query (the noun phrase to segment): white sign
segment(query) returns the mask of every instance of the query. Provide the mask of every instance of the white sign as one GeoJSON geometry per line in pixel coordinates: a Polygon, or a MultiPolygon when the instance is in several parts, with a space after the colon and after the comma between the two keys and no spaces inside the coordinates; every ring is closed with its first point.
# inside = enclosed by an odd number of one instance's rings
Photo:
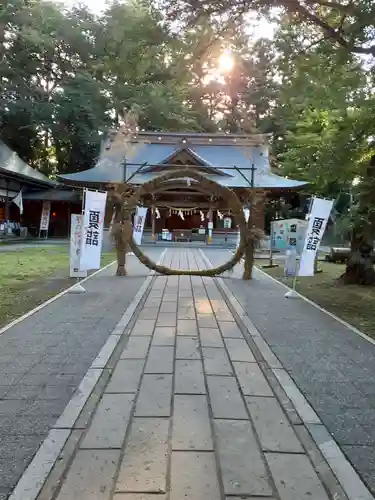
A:
{"type": "Polygon", "coordinates": [[[297,254],[295,249],[291,249],[286,251],[286,256],[284,266],[284,276],[287,277],[293,277],[296,275],[297,267],[297,254]]]}
{"type": "Polygon", "coordinates": [[[231,228],[232,223],[232,219],[229,217],[225,217],[224,220],[224,228],[229,229],[231,228]]]}
{"type": "Polygon", "coordinates": [[[80,270],[100,269],[101,252],[103,236],[103,230],[107,193],[85,190],[85,198],[83,222],[82,235],[80,270]]]}
{"type": "Polygon", "coordinates": [[[298,273],[298,276],[314,276],[314,263],[329,217],[333,204],[333,200],[329,200],[317,198],[314,198],[309,218],[303,249],[301,255],[300,265],[298,273]]]}
{"type": "Polygon", "coordinates": [[[43,203],[41,215],[40,224],[40,231],[48,231],[49,227],[50,218],[51,204],[49,201],[44,201],[43,203]]]}
{"type": "Polygon", "coordinates": [[[246,223],[248,222],[250,214],[250,212],[249,208],[243,208],[243,211],[246,223]]]}
{"type": "Polygon", "coordinates": [[[82,225],[83,215],[73,214],[71,216],[70,246],[70,277],[83,278],[87,276],[87,271],[80,270],[81,245],[82,239],[82,225]]]}
{"type": "Polygon", "coordinates": [[[139,245],[141,244],[142,240],[143,233],[145,221],[146,219],[147,209],[148,208],[144,207],[137,206],[136,213],[134,219],[133,234],[133,238],[136,244],[139,245]]]}

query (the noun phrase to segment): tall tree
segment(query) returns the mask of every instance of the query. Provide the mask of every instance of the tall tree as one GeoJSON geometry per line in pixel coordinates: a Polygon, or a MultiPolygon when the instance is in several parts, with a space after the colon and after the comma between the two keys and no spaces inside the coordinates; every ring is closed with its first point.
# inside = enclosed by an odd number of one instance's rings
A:
{"type": "Polygon", "coordinates": [[[172,19],[184,20],[189,24],[194,22],[201,17],[215,19],[219,17],[225,21],[235,22],[242,24],[246,15],[252,13],[271,15],[278,9],[287,15],[292,23],[316,27],[320,33],[320,38],[325,37],[350,52],[375,56],[375,48],[373,28],[373,21],[375,17],[375,6],[372,0],[233,0],[164,0],[163,5],[172,19]]]}
{"type": "Polygon", "coordinates": [[[312,36],[299,26],[292,25],[287,21],[281,26],[275,41],[275,50],[279,54],[278,69],[281,82],[275,117],[278,124],[278,133],[273,144],[284,175],[307,180],[313,193],[327,197],[335,198],[342,192],[356,192],[358,201],[352,212],[352,250],[347,269],[343,279],[347,283],[375,284],[375,273],[372,265],[371,254],[375,237],[374,211],[375,187],[369,162],[373,155],[371,141],[375,131],[374,126],[375,96],[373,92],[373,71],[367,71],[362,61],[348,52],[335,50],[328,41],[313,46],[307,42],[312,36]]]}

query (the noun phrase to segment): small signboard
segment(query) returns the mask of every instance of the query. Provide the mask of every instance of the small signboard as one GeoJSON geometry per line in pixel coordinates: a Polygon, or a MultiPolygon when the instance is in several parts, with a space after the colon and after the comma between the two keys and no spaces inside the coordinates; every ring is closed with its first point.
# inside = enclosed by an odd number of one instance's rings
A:
{"type": "Polygon", "coordinates": [[[40,222],[39,236],[42,231],[44,231],[48,233],[50,218],[51,207],[51,203],[48,201],[44,201],[43,203],[40,222]]]}
{"type": "Polygon", "coordinates": [[[81,278],[85,278],[87,275],[87,271],[80,270],[81,245],[82,239],[82,224],[83,216],[79,214],[72,214],[71,217],[70,247],[70,277],[81,278]]]}

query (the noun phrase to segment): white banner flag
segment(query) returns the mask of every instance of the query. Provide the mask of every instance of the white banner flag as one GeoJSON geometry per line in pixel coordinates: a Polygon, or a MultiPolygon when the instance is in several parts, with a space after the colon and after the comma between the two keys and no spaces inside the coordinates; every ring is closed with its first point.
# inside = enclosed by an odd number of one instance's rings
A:
{"type": "Polygon", "coordinates": [[[147,212],[147,208],[143,207],[137,206],[136,211],[135,218],[134,216],[133,234],[133,238],[136,244],[139,245],[141,244],[146,217],[147,212]]]}
{"type": "Polygon", "coordinates": [[[19,208],[21,216],[23,213],[23,206],[22,189],[16,196],[16,197],[12,199],[12,202],[16,204],[19,208]]]}
{"type": "Polygon", "coordinates": [[[83,216],[80,214],[72,214],[71,217],[70,245],[70,277],[83,278],[87,276],[87,271],[80,270],[81,245],[82,239],[82,226],[83,216]]]}
{"type": "Polygon", "coordinates": [[[82,234],[81,253],[80,270],[85,270],[100,269],[101,251],[102,245],[104,221],[107,193],[85,190],[85,200],[83,222],[82,234]]]}
{"type": "Polygon", "coordinates": [[[50,218],[51,204],[49,201],[44,201],[43,203],[41,215],[40,224],[40,231],[48,231],[49,227],[50,218]]]}
{"type": "Polygon", "coordinates": [[[309,216],[308,226],[306,232],[305,241],[301,255],[299,271],[298,272],[298,276],[314,276],[314,261],[324,234],[324,233],[329,217],[333,204],[333,200],[329,200],[317,198],[314,198],[309,216]]]}

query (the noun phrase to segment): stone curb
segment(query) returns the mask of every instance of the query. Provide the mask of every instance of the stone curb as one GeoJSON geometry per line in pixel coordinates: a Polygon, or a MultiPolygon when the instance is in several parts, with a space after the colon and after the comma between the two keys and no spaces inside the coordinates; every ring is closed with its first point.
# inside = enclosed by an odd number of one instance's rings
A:
{"type": "MultiPolygon", "coordinates": [[[[247,329],[252,339],[267,362],[271,359],[271,368],[279,383],[294,406],[298,414],[309,433],[314,443],[321,453],[340,484],[348,500],[374,500],[374,498],[344,454],[297,386],[274,354],[241,305],[225,284],[222,278],[215,278],[220,288],[247,329]]],[[[210,261],[200,248],[201,256],[209,267],[213,267],[210,261]]],[[[333,500],[341,500],[343,496],[338,493],[333,493],[333,500]]],[[[289,289],[290,288],[259,270],[269,278],[289,289]]],[[[323,309],[313,303],[318,309],[323,309]]],[[[306,301],[312,302],[302,296],[306,301]]],[[[327,312],[330,316],[334,316],[327,312]]]]}
{"type": "MultiPolygon", "coordinates": [[[[152,271],[145,281],[104,345],[83,378],[76,392],[38,450],[32,461],[24,472],[8,500],[36,500],[47,478],[55,464],[68,439],[81,412],[93,391],[104,370],[105,366],[118,344],[125,329],[129,323],[135,311],[146,292],[155,274],[152,271]]],[[[166,250],[164,250],[159,259],[158,263],[162,263],[166,250]]],[[[68,289],[52,299],[54,300],[66,293],[68,289]]]]}

